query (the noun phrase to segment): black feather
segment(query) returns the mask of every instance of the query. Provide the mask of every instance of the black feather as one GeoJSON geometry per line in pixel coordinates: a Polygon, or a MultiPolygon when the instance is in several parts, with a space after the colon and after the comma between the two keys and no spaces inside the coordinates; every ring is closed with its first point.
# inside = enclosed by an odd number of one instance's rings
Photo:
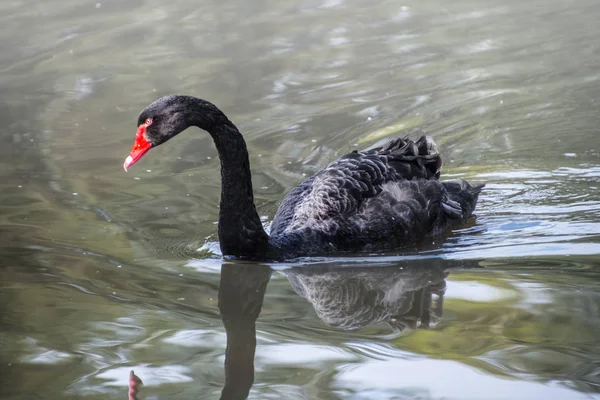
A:
{"type": "Polygon", "coordinates": [[[432,138],[424,136],[415,141],[405,137],[392,140],[380,147],[360,152],[354,151],[341,157],[324,169],[292,189],[284,199],[271,224],[271,237],[265,233],[255,207],[246,142],[235,125],[212,103],[190,96],[166,96],[152,103],[139,115],[138,126],[150,117],[154,122],[146,128],[145,138],[154,147],[166,142],[190,126],[196,126],[209,132],[215,143],[221,163],[222,188],[218,230],[221,249],[224,255],[258,259],[278,259],[334,252],[392,248],[412,243],[428,235],[437,234],[453,223],[465,221],[471,217],[483,185],[474,186],[464,181],[439,183],[442,159],[432,138]]]}
{"type": "Polygon", "coordinates": [[[284,199],[271,225],[271,244],[290,254],[318,253],[328,251],[344,251],[362,249],[391,248],[412,243],[428,235],[441,232],[454,222],[465,221],[471,216],[476,203],[478,194],[483,186],[472,186],[465,181],[439,183],[438,179],[442,165],[442,160],[435,144],[429,137],[424,136],[415,142],[407,138],[394,139],[381,147],[361,152],[354,151],[343,156],[292,190],[284,199]]]}

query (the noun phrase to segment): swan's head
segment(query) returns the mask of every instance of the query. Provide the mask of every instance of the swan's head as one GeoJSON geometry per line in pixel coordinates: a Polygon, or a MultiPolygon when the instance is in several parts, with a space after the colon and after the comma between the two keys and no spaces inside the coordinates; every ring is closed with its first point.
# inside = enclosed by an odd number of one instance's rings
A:
{"type": "Polygon", "coordinates": [[[137,132],[133,146],[123,165],[125,170],[134,164],[140,159],[152,148],[164,143],[192,125],[196,125],[205,130],[209,130],[211,125],[215,120],[216,115],[223,115],[214,105],[206,101],[190,96],[173,95],[160,98],[144,109],[139,115],[137,125],[137,132]]]}

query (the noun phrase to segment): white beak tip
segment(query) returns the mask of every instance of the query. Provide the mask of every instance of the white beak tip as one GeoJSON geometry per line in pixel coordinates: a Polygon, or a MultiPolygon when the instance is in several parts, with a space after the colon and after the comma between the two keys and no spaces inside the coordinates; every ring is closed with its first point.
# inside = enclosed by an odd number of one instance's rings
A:
{"type": "Polygon", "coordinates": [[[127,172],[128,168],[128,166],[132,164],[133,158],[130,156],[128,156],[125,161],[123,165],[124,170],[127,172]]]}

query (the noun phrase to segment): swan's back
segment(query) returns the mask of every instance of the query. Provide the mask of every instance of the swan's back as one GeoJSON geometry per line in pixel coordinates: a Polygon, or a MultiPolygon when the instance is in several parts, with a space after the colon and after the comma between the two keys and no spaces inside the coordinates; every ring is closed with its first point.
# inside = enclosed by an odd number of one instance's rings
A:
{"type": "Polygon", "coordinates": [[[272,243],[276,246],[287,248],[287,252],[309,253],[395,247],[413,242],[429,234],[435,233],[446,228],[452,220],[464,221],[471,216],[482,186],[472,186],[462,180],[451,184],[438,182],[442,160],[435,144],[431,138],[424,136],[415,142],[407,138],[398,138],[381,147],[361,152],[355,151],[343,156],[290,191],[283,201],[271,226],[272,243]]]}

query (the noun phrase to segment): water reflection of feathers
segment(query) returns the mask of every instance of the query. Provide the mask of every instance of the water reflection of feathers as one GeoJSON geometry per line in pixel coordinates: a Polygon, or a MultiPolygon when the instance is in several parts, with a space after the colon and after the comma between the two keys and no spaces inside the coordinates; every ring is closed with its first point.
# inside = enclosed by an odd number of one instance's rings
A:
{"type": "MultiPolygon", "coordinates": [[[[444,260],[440,259],[419,259],[366,267],[321,265],[295,267],[283,271],[296,292],[311,303],[320,319],[326,323],[346,330],[355,329],[379,322],[385,322],[397,330],[420,327],[427,328],[435,324],[442,315],[443,297],[446,285],[445,280],[449,269],[477,267],[477,262],[444,260]],[[433,302],[434,294],[438,299],[433,302]]],[[[247,397],[254,380],[254,356],[256,348],[256,322],[261,310],[265,293],[272,271],[268,266],[252,263],[237,263],[222,265],[219,293],[219,308],[227,336],[227,345],[225,361],[226,380],[220,399],[243,399],[247,397]]]]}
{"type": "MultiPolygon", "coordinates": [[[[366,267],[354,266],[312,265],[291,268],[281,271],[287,278],[296,293],[310,302],[319,318],[326,324],[348,330],[353,330],[372,324],[384,322],[397,329],[402,330],[406,328],[427,328],[434,325],[442,315],[443,298],[446,286],[445,280],[449,269],[478,267],[478,263],[474,261],[454,261],[438,259],[422,259],[389,263],[384,266],[380,264],[366,267]]],[[[245,317],[258,318],[264,294],[272,272],[267,266],[255,264],[243,264],[229,265],[225,264],[221,270],[220,305],[221,314],[225,319],[245,317]]]]}
{"type": "Polygon", "coordinates": [[[318,317],[326,324],[347,330],[358,329],[367,325],[385,322],[395,329],[402,331],[407,328],[428,327],[435,324],[442,315],[442,303],[445,290],[445,279],[448,273],[439,267],[416,268],[412,267],[395,267],[358,268],[348,268],[326,271],[311,269],[299,269],[286,273],[288,279],[295,291],[311,303],[318,317]],[[438,300],[433,302],[434,294],[438,300]]]}

